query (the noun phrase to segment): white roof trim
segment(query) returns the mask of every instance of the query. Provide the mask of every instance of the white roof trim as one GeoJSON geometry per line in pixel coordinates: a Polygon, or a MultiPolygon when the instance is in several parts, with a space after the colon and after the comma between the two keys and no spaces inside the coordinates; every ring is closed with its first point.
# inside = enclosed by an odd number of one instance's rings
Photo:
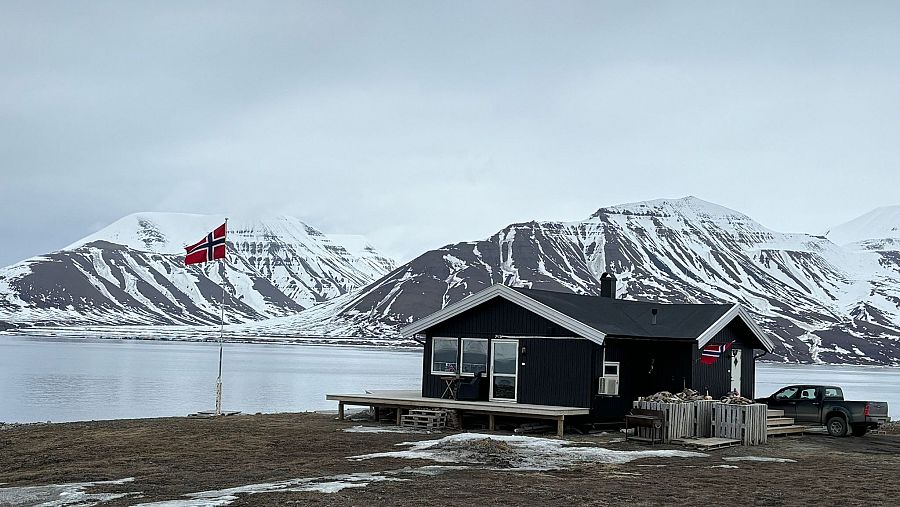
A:
{"type": "Polygon", "coordinates": [[[736,318],[740,318],[748,327],[754,335],[763,345],[766,351],[770,353],[774,351],[774,345],[765,332],[761,330],[755,321],[743,307],[742,305],[735,303],[731,309],[724,314],[698,337],[698,348],[702,348],[714,338],[716,334],[736,318]]]}
{"type": "Polygon", "coordinates": [[[485,302],[496,297],[501,297],[602,346],[605,337],[604,333],[543,304],[513,289],[501,284],[495,284],[488,288],[467,297],[438,311],[420,319],[400,330],[402,336],[409,337],[485,302]]]}

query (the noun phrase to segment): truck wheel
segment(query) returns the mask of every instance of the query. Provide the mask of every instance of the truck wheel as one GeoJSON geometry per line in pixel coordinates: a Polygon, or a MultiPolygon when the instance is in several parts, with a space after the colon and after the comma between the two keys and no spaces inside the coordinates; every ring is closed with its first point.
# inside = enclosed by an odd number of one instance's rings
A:
{"type": "Polygon", "coordinates": [[[852,435],[856,437],[861,437],[865,435],[868,431],[870,429],[866,426],[856,426],[852,428],[852,435]]]}
{"type": "Polygon", "coordinates": [[[846,436],[847,432],[847,424],[845,420],[842,416],[833,416],[828,419],[826,424],[827,430],[829,434],[834,437],[842,437],[846,436]]]}

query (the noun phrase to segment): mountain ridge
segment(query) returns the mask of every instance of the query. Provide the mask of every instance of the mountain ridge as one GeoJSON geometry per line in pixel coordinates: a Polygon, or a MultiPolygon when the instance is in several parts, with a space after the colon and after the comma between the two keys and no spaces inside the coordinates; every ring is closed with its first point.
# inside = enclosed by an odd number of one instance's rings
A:
{"type": "Polygon", "coordinates": [[[218,262],[185,267],[183,246],[194,243],[225,220],[223,216],[169,213],[136,213],[124,217],[60,250],[28,259],[0,269],[0,320],[10,324],[46,323],[59,325],[82,324],[207,324],[218,321],[223,283],[227,288],[230,318],[241,321],[291,314],[374,281],[393,268],[394,262],[357,237],[347,236],[345,240],[354,239],[353,254],[338,241],[296,218],[280,217],[247,221],[240,218],[229,221],[227,263],[218,262]]]}
{"type": "Polygon", "coordinates": [[[581,222],[534,221],[511,224],[485,240],[455,243],[429,251],[390,272],[378,282],[295,316],[241,326],[245,332],[300,330],[323,334],[395,334],[401,326],[495,283],[599,295],[599,276],[605,271],[617,273],[621,295],[630,299],[677,303],[738,302],[746,306],[778,341],[777,357],[787,361],[827,361],[900,365],[900,251],[844,248],[821,236],[798,233],[782,233],[766,228],[744,214],[694,197],[663,199],[603,207],[581,222]]]}

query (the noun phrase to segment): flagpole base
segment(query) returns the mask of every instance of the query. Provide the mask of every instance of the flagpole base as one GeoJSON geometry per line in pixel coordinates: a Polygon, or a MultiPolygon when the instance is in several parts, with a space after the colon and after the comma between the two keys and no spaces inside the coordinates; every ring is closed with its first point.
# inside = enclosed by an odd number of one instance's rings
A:
{"type": "Polygon", "coordinates": [[[215,415],[218,416],[222,414],[221,409],[222,384],[222,383],[220,378],[216,385],[216,396],[215,415]]]}

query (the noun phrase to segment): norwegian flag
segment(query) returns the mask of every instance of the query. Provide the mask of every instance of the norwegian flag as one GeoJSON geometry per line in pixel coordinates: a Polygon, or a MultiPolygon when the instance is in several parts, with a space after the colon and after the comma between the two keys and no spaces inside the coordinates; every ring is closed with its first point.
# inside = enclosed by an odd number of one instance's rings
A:
{"type": "Polygon", "coordinates": [[[193,245],[185,247],[186,252],[185,261],[185,265],[188,265],[207,262],[218,259],[224,259],[226,255],[226,247],[225,243],[226,237],[226,224],[223,224],[207,235],[204,239],[193,245]]]}
{"type": "Polygon", "coordinates": [[[709,344],[704,347],[701,352],[700,362],[705,365],[712,365],[720,358],[722,354],[730,348],[734,342],[734,341],[724,344],[709,344]]]}

